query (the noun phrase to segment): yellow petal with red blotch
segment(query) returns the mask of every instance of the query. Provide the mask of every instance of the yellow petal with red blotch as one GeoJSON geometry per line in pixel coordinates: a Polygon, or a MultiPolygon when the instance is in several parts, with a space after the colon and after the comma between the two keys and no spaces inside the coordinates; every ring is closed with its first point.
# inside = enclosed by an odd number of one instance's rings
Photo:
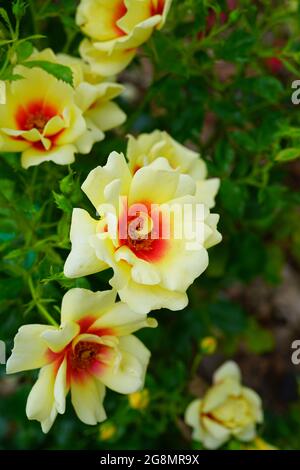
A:
{"type": "Polygon", "coordinates": [[[11,89],[16,101],[24,107],[33,102],[37,102],[41,101],[44,103],[53,105],[54,108],[57,108],[58,113],[62,112],[73,100],[74,92],[72,86],[63,81],[58,80],[53,76],[40,68],[36,67],[30,69],[22,66],[17,66],[14,71],[25,78],[11,83],[11,89]]]}
{"type": "Polygon", "coordinates": [[[62,323],[77,322],[87,317],[92,317],[95,321],[102,316],[105,312],[113,307],[116,297],[116,292],[111,290],[98,292],[92,292],[86,289],[75,288],[68,291],[63,297],[61,311],[61,319],[62,323]]]}
{"type": "Polygon", "coordinates": [[[71,380],[71,400],[75,411],[79,419],[86,424],[90,425],[94,425],[105,420],[106,418],[106,414],[103,406],[103,402],[105,395],[105,389],[104,385],[92,376],[87,376],[83,382],[71,380]]]}
{"type": "Polygon", "coordinates": [[[125,10],[123,6],[123,0],[110,0],[108,3],[107,0],[81,0],[81,1],[77,9],[76,22],[85,34],[91,37],[102,41],[106,41],[117,37],[119,33],[116,27],[116,22],[118,18],[118,12],[122,13],[122,8],[125,10]]]}
{"type": "Polygon", "coordinates": [[[14,341],[14,347],[11,355],[7,362],[6,371],[9,374],[21,371],[34,369],[42,367],[49,362],[46,353],[48,349],[46,342],[43,340],[42,335],[45,331],[51,331],[56,328],[48,325],[41,325],[35,324],[33,325],[24,325],[19,329],[14,341]]]}
{"type": "Polygon", "coordinates": [[[124,3],[127,8],[127,10],[124,15],[117,22],[118,27],[127,33],[129,33],[133,30],[135,26],[143,22],[153,15],[151,9],[152,5],[152,0],[146,0],[142,1],[138,0],[125,0],[124,3]]]}
{"type": "Polygon", "coordinates": [[[156,15],[146,19],[142,22],[138,24],[126,35],[120,35],[118,38],[106,41],[98,42],[100,41],[95,41],[92,45],[99,51],[105,52],[111,57],[113,57],[115,53],[126,50],[135,49],[147,41],[153,32],[153,30],[159,23],[161,19],[160,15],[156,15]]]}

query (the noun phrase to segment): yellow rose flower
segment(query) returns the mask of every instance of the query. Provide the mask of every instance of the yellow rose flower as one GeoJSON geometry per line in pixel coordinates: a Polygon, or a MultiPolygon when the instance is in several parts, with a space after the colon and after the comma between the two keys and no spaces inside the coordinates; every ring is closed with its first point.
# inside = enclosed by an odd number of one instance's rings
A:
{"type": "Polygon", "coordinates": [[[81,110],[75,103],[75,92],[70,85],[57,79],[40,68],[29,69],[22,66],[17,66],[14,72],[24,77],[19,80],[7,83],[6,90],[6,104],[0,106],[0,139],[2,152],[22,152],[21,163],[24,168],[39,164],[45,161],[52,161],[61,165],[72,163],[74,159],[74,155],[77,151],[76,142],[86,131],[86,123],[81,110]]]}
{"type": "Polygon", "coordinates": [[[113,82],[104,82],[101,77],[95,75],[91,72],[90,67],[81,60],[62,54],[56,56],[51,49],[46,49],[40,52],[34,52],[29,59],[52,62],[69,66],[73,73],[74,89],[68,84],[57,79],[39,68],[28,69],[22,66],[17,66],[14,71],[25,78],[7,84],[7,91],[6,104],[0,107],[0,141],[2,140],[1,150],[5,152],[22,152],[21,164],[25,168],[39,164],[45,161],[52,161],[61,165],[74,163],[74,153],[88,154],[91,150],[94,143],[103,140],[105,136],[104,132],[120,125],[126,120],[126,115],[112,100],[123,92],[123,86],[113,82]]]}
{"type": "Polygon", "coordinates": [[[219,218],[218,214],[210,214],[209,210],[196,195],[196,183],[191,177],[171,168],[167,160],[163,158],[157,159],[149,165],[138,170],[132,175],[123,155],[113,152],[109,157],[106,166],[93,169],[82,186],[83,190],[101,216],[101,220],[95,220],[84,210],[74,208],[71,227],[72,250],[67,259],[64,270],[66,276],[74,278],[95,273],[111,267],[115,273],[110,283],[117,291],[122,301],[128,304],[134,310],[144,315],[154,309],[167,308],[173,310],[181,310],[188,304],[187,289],[200,274],[207,268],[208,262],[207,249],[220,241],[221,237],[216,228],[219,218]]]}
{"type": "Polygon", "coordinates": [[[205,163],[197,152],[191,150],[173,139],[168,133],[157,130],[149,134],[142,134],[136,138],[129,136],[127,152],[127,156],[130,168],[133,174],[138,169],[154,161],[158,158],[162,156],[167,159],[171,167],[178,170],[182,173],[187,174],[193,178],[197,184],[197,194],[203,203],[209,208],[215,207],[215,197],[219,189],[220,184],[220,180],[216,178],[207,179],[207,168],[205,163]]]}
{"type": "Polygon", "coordinates": [[[76,104],[81,110],[87,126],[86,132],[75,142],[79,153],[84,154],[89,154],[94,143],[103,140],[105,136],[105,132],[121,125],[125,122],[126,118],[125,114],[116,103],[111,101],[123,92],[124,88],[123,86],[113,81],[104,81],[103,77],[93,73],[89,65],[85,63],[82,59],[76,58],[66,54],[61,54],[55,55],[51,49],[46,49],[32,55],[31,60],[44,60],[65,65],[72,69],[75,92],[74,100],[76,104]]]}
{"type": "Polygon", "coordinates": [[[150,352],[132,333],[143,327],[157,327],[155,319],[143,317],[133,312],[124,304],[120,302],[115,303],[116,295],[114,291],[97,292],[76,288],[65,293],[62,303],[60,328],[47,325],[26,325],[21,327],[16,337],[13,352],[7,363],[7,373],[13,373],[32,369],[41,368],[39,376],[29,395],[26,408],[27,418],[41,422],[43,432],[48,432],[52,426],[58,413],[63,414],[65,410],[67,393],[71,390],[71,400],[78,418],[86,424],[93,425],[106,419],[103,403],[106,387],[123,394],[128,394],[143,388],[145,372],[149,361],[150,352]]]}
{"type": "Polygon", "coordinates": [[[94,71],[104,76],[109,76],[117,74],[125,68],[133,59],[139,46],[148,40],[155,29],[161,29],[165,23],[167,15],[173,0],[109,0],[81,0],[77,10],[76,22],[90,39],[84,39],[80,47],[80,54],[91,66],[94,71]]]}
{"type": "Polygon", "coordinates": [[[263,422],[263,416],[261,400],[257,393],[250,389],[241,385],[241,377],[239,367],[232,361],[228,361],[216,371],[213,377],[213,385],[206,393],[203,398],[194,400],[188,407],[185,414],[185,422],[193,428],[192,438],[203,443],[205,448],[211,449],[215,449],[221,446],[233,436],[241,441],[248,442],[253,440],[256,435],[256,424],[263,422]]]}
{"type": "Polygon", "coordinates": [[[113,129],[123,124],[126,120],[126,115],[116,103],[112,100],[120,95],[124,90],[123,86],[113,81],[104,81],[102,77],[92,72],[90,67],[82,60],[63,54],[59,54],[57,58],[59,62],[70,67],[75,78],[75,102],[82,111],[87,124],[87,131],[77,142],[77,146],[80,153],[85,154],[90,152],[94,143],[104,139],[106,131],[113,129]]]}
{"type": "Polygon", "coordinates": [[[129,403],[131,408],[134,409],[138,410],[142,410],[148,407],[149,401],[150,401],[149,392],[146,388],[144,390],[136,392],[133,393],[128,396],[129,403]]]}

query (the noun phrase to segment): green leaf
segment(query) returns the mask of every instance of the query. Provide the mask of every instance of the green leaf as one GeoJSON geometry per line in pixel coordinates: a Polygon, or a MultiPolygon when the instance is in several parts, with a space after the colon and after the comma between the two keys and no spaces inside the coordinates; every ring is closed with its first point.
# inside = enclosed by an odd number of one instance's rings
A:
{"type": "Polygon", "coordinates": [[[29,68],[39,67],[59,80],[61,80],[73,86],[73,75],[72,70],[68,67],[64,65],[59,64],[41,60],[36,60],[32,61],[25,61],[22,65],[29,68]]]}
{"type": "Polygon", "coordinates": [[[71,213],[73,209],[73,208],[70,202],[63,194],[59,194],[53,191],[52,191],[55,201],[56,205],[64,212],[67,213],[71,213]]]}
{"type": "Polygon", "coordinates": [[[15,81],[25,78],[22,75],[18,74],[14,74],[10,71],[12,70],[7,70],[3,75],[1,78],[4,80],[11,81],[15,81]]]}
{"type": "Polygon", "coordinates": [[[34,49],[32,43],[28,41],[24,41],[19,43],[16,49],[18,61],[21,62],[22,62],[28,58],[32,54],[34,49]]]}
{"type": "Polygon", "coordinates": [[[8,15],[5,9],[4,8],[0,8],[0,18],[1,16],[8,27],[10,30],[11,28],[11,23],[8,15]]]}
{"type": "Polygon", "coordinates": [[[289,149],[285,149],[278,153],[275,159],[277,161],[281,162],[285,162],[292,161],[296,159],[300,156],[300,148],[287,148],[289,149]]]}
{"type": "Polygon", "coordinates": [[[254,79],[253,82],[253,89],[256,94],[270,102],[276,102],[284,92],[284,89],[282,84],[279,80],[274,77],[266,76],[262,76],[254,79]]]}
{"type": "Polygon", "coordinates": [[[237,62],[243,62],[249,60],[251,50],[255,43],[255,37],[251,34],[243,29],[239,29],[232,32],[230,36],[220,45],[217,45],[216,51],[219,57],[225,60],[237,62]]]}
{"type": "Polygon", "coordinates": [[[74,172],[71,171],[69,175],[65,176],[60,182],[60,188],[61,192],[67,195],[72,193],[74,182],[73,175],[74,177],[74,172]]]}

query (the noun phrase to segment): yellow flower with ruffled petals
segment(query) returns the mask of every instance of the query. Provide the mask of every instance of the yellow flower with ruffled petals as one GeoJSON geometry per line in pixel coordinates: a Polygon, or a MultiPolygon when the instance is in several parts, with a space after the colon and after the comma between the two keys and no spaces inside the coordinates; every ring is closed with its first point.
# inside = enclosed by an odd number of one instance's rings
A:
{"type": "Polygon", "coordinates": [[[191,177],[171,168],[166,158],[160,158],[132,174],[123,155],[113,152],[104,167],[98,167],[91,171],[82,188],[101,217],[101,220],[94,220],[86,211],[74,208],[71,227],[71,235],[72,249],[65,264],[64,271],[66,276],[74,278],[95,273],[111,267],[115,273],[110,283],[117,291],[122,301],[141,314],[149,313],[153,309],[167,308],[173,310],[181,310],[188,304],[187,289],[193,282],[208,266],[208,248],[221,241],[221,236],[216,228],[219,218],[218,214],[211,214],[209,210],[196,195],[196,183],[191,177]]]}
{"type": "Polygon", "coordinates": [[[239,367],[232,361],[228,361],[216,371],[213,377],[213,385],[206,393],[203,398],[194,400],[188,407],[185,414],[185,422],[193,428],[192,438],[203,444],[205,448],[211,449],[215,449],[226,443],[232,436],[243,442],[251,442],[256,436],[256,424],[263,422],[263,416],[261,400],[257,393],[250,389],[241,385],[241,377],[239,367]]]}
{"type": "Polygon", "coordinates": [[[123,124],[127,116],[113,100],[123,92],[123,86],[112,81],[103,81],[103,78],[92,73],[89,66],[80,59],[63,54],[55,55],[51,48],[39,52],[35,52],[30,56],[30,61],[45,61],[65,65],[71,68],[73,76],[74,89],[68,84],[57,79],[39,68],[28,69],[22,66],[17,66],[14,71],[25,78],[7,84],[7,93],[6,104],[0,107],[0,137],[2,141],[1,150],[5,152],[22,152],[22,167],[27,168],[49,160],[62,165],[73,163],[75,153],[88,154],[91,150],[94,143],[103,140],[107,131],[123,124]]]}
{"type": "Polygon", "coordinates": [[[27,401],[26,412],[28,419],[40,421],[44,433],[50,430],[58,413],[64,414],[66,405],[66,396],[70,390],[72,403],[78,418],[86,424],[93,425],[106,419],[103,403],[106,387],[123,394],[133,393],[143,388],[145,374],[150,355],[148,349],[132,333],[144,327],[156,327],[157,323],[154,319],[142,317],[131,310],[123,303],[115,301],[117,295],[114,291],[94,292],[77,288],[67,292],[62,300],[61,319],[61,328],[45,325],[25,325],[20,328],[15,340],[13,352],[7,363],[7,373],[12,373],[41,368],[38,380],[33,387],[27,401]]]}
{"type": "Polygon", "coordinates": [[[76,22],[90,39],[84,39],[80,47],[81,56],[89,63],[94,71],[104,76],[109,76],[117,74],[121,71],[131,62],[135,55],[139,46],[148,40],[155,29],[161,29],[165,23],[167,15],[173,0],[109,0],[81,0],[77,10],[76,22]]]}
{"type": "Polygon", "coordinates": [[[182,173],[190,176],[196,181],[197,187],[197,195],[208,208],[214,207],[215,203],[215,197],[219,189],[220,181],[218,178],[211,178],[207,179],[207,168],[205,163],[198,153],[184,146],[172,138],[167,132],[156,130],[148,134],[142,134],[137,137],[129,136],[127,151],[127,156],[132,173],[145,166],[151,163],[162,156],[167,159],[171,167],[178,170],[182,173]]]}
{"type": "Polygon", "coordinates": [[[86,123],[86,130],[76,142],[76,146],[79,153],[84,154],[89,154],[94,143],[101,141],[105,138],[105,132],[121,125],[125,122],[126,118],[125,114],[113,99],[119,96],[123,92],[124,87],[112,80],[108,81],[102,77],[92,72],[90,66],[81,59],[65,54],[59,54],[55,55],[51,49],[46,49],[42,51],[34,53],[31,57],[32,60],[44,60],[64,65],[70,67],[72,71],[75,91],[74,99],[76,104],[81,110],[86,123]]]}
{"type": "Polygon", "coordinates": [[[75,104],[75,93],[71,85],[61,81],[39,68],[28,69],[23,66],[17,66],[14,71],[23,78],[6,84],[6,104],[0,106],[0,136],[2,152],[22,152],[21,163],[24,168],[40,164],[45,161],[52,161],[61,165],[72,163],[74,159],[74,155],[77,151],[76,142],[86,131],[86,122],[79,107],[75,104]]]}

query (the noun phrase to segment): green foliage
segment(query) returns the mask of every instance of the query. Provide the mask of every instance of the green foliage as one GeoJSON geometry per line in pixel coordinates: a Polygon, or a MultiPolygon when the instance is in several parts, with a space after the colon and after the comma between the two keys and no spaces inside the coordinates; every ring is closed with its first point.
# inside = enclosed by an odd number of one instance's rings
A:
{"type": "MultiPolygon", "coordinates": [[[[274,293],[282,283],[284,266],[291,265],[299,277],[300,268],[299,175],[300,137],[300,110],[291,103],[291,82],[300,77],[300,15],[292,10],[291,2],[279,0],[240,0],[225,22],[220,18],[227,2],[208,0],[174,0],[165,28],[155,33],[120,80],[134,88],[134,98],[123,97],[119,102],[129,116],[123,130],[108,134],[105,141],[95,145],[90,155],[78,156],[71,170],[48,162],[27,171],[21,169],[19,154],[0,154],[0,337],[11,348],[13,337],[21,324],[47,322],[49,314],[58,322],[61,299],[67,289],[77,286],[98,290],[106,289],[111,273],[106,272],[78,280],[65,279],[62,267],[70,248],[69,235],[72,207],[92,208],[80,188],[90,169],[103,164],[111,150],[124,150],[126,134],[146,132],[159,128],[167,131],[176,139],[199,151],[207,163],[209,175],[222,179],[215,211],[220,214],[220,230],[223,235],[223,243],[210,250],[210,266],[189,290],[190,305],[182,312],[161,311],[154,313],[160,324],[156,332],[141,331],[138,335],[153,353],[146,384],[150,394],[150,405],[144,410],[131,410],[127,398],[108,392],[105,405],[110,420],[117,428],[117,434],[108,441],[100,441],[99,427],[88,428],[77,420],[70,405],[65,416],[58,418],[50,434],[44,437],[37,422],[28,422],[25,416],[26,397],[36,377],[35,372],[12,378],[4,377],[4,368],[0,366],[1,378],[13,392],[0,398],[0,449],[70,449],[89,449],[202,448],[199,444],[192,443],[182,421],[185,408],[197,393],[192,385],[200,374],[203,357],[199,368],[199,341],[209,334],[217,338],[219,345],[214,359],[246,358],[246,363],[256,360],[255,365],[285,357],[285,372],[295,383],[297,370],[291,369],[289,344],[278,342],[278,322],[270,294],[267,302],[272,313],[264,314],[260,297],[252,289],[255,282],[274,293]],[[281,59],[281,68],[275,71],[267,65],[266,59],[281,59]],[[212,9],[216,12],[215,22],[209,29],[206,23],[212,9]]],[[[37,66],[72,85],[73,78],[70,68],[48,62],[28,60],[33,49],[51,47],[56,51],[77,55],[81,34],[74,21],[76,4],[73,0],[61,1],[30,0],[26,9],[23,1],[1,1],[0,17],[0,80],[15,80],[23,78],[12,71],[16,63],[29,67],[37,66]]],[[[271,443],[285,449],[299,449],[300,402],[297,395],[282,394],[276,403],[272,398],[274,390],[268,384],[268,377],[263,376],[260,391],[266,412],[263,434],[271,443]]],[[[246,379],[254,389],[257,385],[252,369],[246,379]]],[[[233,440],[227,448],[239,449],[241,444],[233,440]]]]}
{"type": "Polygon", "coordinates": [[[71,69],[68,67],[60,64],[56,64],[48,61],[38,60],[30,60],[32,61],[28,61],[22,62],[22,65],[29,68],[37,67],[42,69],[52,75],[56,78],[60,80],[62,80],[71,85],[73,85],[73,75],[71,69]]]}

